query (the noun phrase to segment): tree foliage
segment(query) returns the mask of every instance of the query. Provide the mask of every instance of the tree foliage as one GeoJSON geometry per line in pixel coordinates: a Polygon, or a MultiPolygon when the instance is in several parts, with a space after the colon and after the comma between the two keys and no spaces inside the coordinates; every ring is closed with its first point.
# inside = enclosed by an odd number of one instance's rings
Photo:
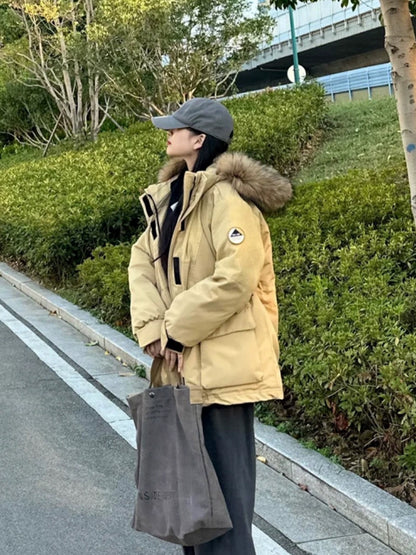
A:
{"type": "Polygon", "coordinates": [[[6,5],[0,5],[0,41],[1,47],[7,44],[12,43],[20,38],[24,33],[24,29],[19,19],[14,12],[6,5]]]}
{"type": "Polygon", "coordinates": [[[161,114],[194,96],[222,96],[231,90],[238,72],[243,64],[256,53],[262,41],[270,39],[274,20],[266,14],[259,12],[253,16],[245,15],[250,3],[246,0],[183,0],[161,3],[138,18],[133,15],[126,17],[112,1],[108,0],[102,7],[100,27],[96,29],[101,39],[100,48],[103,52],[103,66],[108,82],[107,90],[117,101],[121,109],[126,108],[137,116],[147,116],[151,114],[161,114]]]}
{"type": "Polygon", "coordinates": [[[116,125],[121,121],[143,118],[169,110],[195,95],[218,96],[230,90],[243,63],[255,54],[261,42],[269,38],[274,21],[266,14],[246,15],[249,0],[160,0],[156,3],[149,0],[0,0],[0,67],[7,67],[7,78],[0,85],[4,93],[0,101],[10,98],[10,91],[27,89],[7,106],[0,106],[0,133],[5,129],[19,139],[42,145],[68,137],[88,137],[94,139],[108,117],[116,125]],[[43,114],[37,109],[39,97],[44,99],[43,114]],[[13,107],[16,118],[16,128],[8,124],[13,117],[13,107]],[[1,111],[7,112],[7,126],[1,119],[1,111]]]}
{"type": "Polygon", "coordinates": [[[58,127],[67,136],[79,137],[85,135],[94,138],[107,115],[105,102],[100,95],[101,85],[98,72],[93,68],[92,61],[97,52],[97,45],[90,41],[84,30],[95,17],[95,9],[93,0],[1,0],[1,4],[9,8],[20,21],[24,29],[24,35],[20,43],[20,48],[5,51],[0,59],[15,71],[15,80],[28,87],[38,87],[46,91],[54,108],[53,113],[55,119],[51,139],[58,127]]]}

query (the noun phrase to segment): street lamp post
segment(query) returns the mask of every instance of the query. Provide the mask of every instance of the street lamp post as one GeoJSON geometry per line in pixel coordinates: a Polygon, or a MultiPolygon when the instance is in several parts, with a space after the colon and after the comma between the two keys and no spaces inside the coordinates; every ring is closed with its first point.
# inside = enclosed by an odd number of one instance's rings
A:
{"type": "Polygon", "coordinates": [[[290,23],[292,43],[293,57],[293,61],[295,80],[296,85],[300,85],[299,66],[298,55],[294,21],[293,12],[293,8],[289,6],[289,11],[290,23]]]}

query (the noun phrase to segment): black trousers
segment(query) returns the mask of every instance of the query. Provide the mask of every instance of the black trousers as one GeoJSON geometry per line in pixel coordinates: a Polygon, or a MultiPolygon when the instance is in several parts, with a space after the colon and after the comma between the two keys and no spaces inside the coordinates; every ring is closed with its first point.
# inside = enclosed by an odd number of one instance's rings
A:
{"type": "Polygon", "coordinates": [[[184,555],[255,555],[255,551],[251,531],[254,510],[256,467],[254,427],[254,405],[250,403],[230,406],[220,405],[211,405],[202,409],[202,422],[206,447],[218,477],[227,505],[234,528],[222,536],[207,543],[192,547],[183,547],[184,555]]]}

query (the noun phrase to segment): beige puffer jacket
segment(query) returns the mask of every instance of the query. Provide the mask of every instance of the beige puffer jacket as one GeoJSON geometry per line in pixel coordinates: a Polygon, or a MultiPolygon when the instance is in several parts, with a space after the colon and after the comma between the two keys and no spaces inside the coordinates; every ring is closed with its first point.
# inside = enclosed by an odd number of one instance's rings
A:
{"type": "MultiPolygon", "coordinates": [[[[204,172],[185,172],[183,208],[172,237],[167,278],[158,259],[158,238],[170,195],[170,182],[184,166],[184,161],[171,160],[160,173],[160,183],[148,187],[141,199],[148,223],[147,229],[132,248],[129,275],[133,332],[142,348],[160,338],[164,348],[169,337],[184,346],[184,378],[191,391],[191,402],[205,404],[236,404],[284,397],[278,361],[279,350],[277,337],[278,317],[271,245],[269,230],[260,210],[273,211],[285,204],[292,195],[290,183],[274,170],[238,153],[224,153],[204,172]]],[[[177,372],[167,372],[164,361],[155,358],[153,373],[158,377],[156,385],[178,382],[177,372]]]]}

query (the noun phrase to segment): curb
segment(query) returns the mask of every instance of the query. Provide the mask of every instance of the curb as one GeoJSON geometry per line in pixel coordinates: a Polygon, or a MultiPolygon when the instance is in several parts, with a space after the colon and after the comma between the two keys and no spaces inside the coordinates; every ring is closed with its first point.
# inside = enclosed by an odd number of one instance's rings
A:
{"type": "MultiPolygon", "coordinates": [[[[278,432],[272,427],[262,424],[256,420],[255,427],[257,454],[265,457],[269,466],[306,489],[313,495],[378,539],[402,555],[414,555],[416,551],[416,509],[403,502],[357,475],[330,461],[320,454],[301,445],[298,441],[286,434],[278,432]]],[[[107,325],[101,323],[89,313],[45,288],[23,274],[14,270],[4,263],[0,263],[0,276],[49,311],[54,312],[63,320],[70,324],[92,341],[96,341],[101,347],[130,366],[144,365],[149,371],[151,358],[144,354],[136,343],[107,325]]],[[[119,399],[126,405],[126,399],[119,399]]]]}
{"type": "Polygon", "coordinates": [[[96,342],[102,348],[132,367],[143,365],[148,372],[152,361],[135,342],[106,324],[102,323],[89,313],[37,283],[23,274],[12,269],[5,262],[0,262],[0,276],[40,305],[71,325],[92,341],[96,342]]]}

